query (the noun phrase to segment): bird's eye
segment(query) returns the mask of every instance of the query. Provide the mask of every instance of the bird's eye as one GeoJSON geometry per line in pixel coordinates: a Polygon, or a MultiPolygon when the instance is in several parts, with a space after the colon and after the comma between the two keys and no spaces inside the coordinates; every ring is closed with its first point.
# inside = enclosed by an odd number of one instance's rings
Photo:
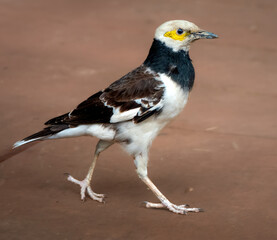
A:
{"type": "Polygon", "coordinates": [[[181,35],[181,33],[182,35],[184,31],[183,30],[183,29],[179,28],[177,31],[177,34],[181,35]]]}

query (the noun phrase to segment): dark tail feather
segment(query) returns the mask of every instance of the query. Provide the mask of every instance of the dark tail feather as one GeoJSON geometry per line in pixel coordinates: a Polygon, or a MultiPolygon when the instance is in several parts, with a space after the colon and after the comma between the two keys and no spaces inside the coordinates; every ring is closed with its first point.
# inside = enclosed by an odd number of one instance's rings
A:
{"type": "Polygon", "coordinates": [[[23,139],[23,140],[16,142],[13,146],[13,148],[15,148],[27,143],[39,140],[47,139],[46,138],[51,136],[59,132],[68,128],[70,127],[67,125],[54,125],[44,128],[43,130],[36,133],[23,139]]]}
{"type": "Polygon", "coordinates": [[[60,125],[63,123],[64,123],[64,119],[67,118],[68,118],[69,114],[70,113],[67,113],[62,115],[51,119],[46,122],[45,121],[45,125],[57,125],[55,124],[60,125]]]}

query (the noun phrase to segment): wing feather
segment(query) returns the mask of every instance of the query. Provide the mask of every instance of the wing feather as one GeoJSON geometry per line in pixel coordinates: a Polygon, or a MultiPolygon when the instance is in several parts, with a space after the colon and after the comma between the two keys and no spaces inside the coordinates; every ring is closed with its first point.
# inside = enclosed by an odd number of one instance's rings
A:
{"type": "Polygon", "coordinates": [[[81,103],[71,112],[49,120],[44,124],[49,125],[66,124],[74,126],[81,124],[106,123],[114,123],[132,120],[137,123],[143,121],[154,114],[160,112],[163,106],[162,98],[164,93],[164,86],[162,82],[158,80],[158,76],[148,71],[143,65],[126,75],[109,86],[108,88],[93,95],[81,103]]]}

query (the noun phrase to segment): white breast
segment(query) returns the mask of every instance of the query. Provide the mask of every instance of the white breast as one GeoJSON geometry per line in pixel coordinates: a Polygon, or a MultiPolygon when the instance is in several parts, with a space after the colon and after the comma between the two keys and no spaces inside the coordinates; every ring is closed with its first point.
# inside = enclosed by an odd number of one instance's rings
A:
{"type": "Polygon", "coordinates": [[[182,110],[186,104],[188,99],[189,93],[189,91],[187,90],[182,89],[180,85],[179,85],[164,74],[160,74],[160,80],[164,83],[165,87],[163,110],[161,116],[160,114],[159,118],[163,118],[165,120],[170,120],[178,115],[182,110]]]}

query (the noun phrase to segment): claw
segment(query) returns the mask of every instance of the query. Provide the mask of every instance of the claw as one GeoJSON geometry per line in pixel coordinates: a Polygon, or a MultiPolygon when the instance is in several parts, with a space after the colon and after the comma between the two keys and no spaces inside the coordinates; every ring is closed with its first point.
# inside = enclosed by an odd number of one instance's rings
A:
{"type": "Polygon", "coordinates": [[[140,207],[146,207],[148,203],[147,201],[143,201],[140,203],[140,207]]]}
{"type": "Polygon", "coordinates": [[[81,199],[84,203],[86,199],[86,193],[90,198],[99,202],[104,203],[105,201],[104,202],[105,195],[103,194],[98,194],[92,191],[91,187],[88,185],[90,184],[88,180],[86,179],[85,179],[82,181],[80,181],[74,178],[69,174],[67,173],[65,173],[63,174],[67,176],[67,180],[76,184],[80,186],[81,187],[80,196],[81,194],[81,199]]]}
{"type": "Polygon", "coordinates": [[[182,214],[187,215],[188,213],[185,209],[182,214]]]}

